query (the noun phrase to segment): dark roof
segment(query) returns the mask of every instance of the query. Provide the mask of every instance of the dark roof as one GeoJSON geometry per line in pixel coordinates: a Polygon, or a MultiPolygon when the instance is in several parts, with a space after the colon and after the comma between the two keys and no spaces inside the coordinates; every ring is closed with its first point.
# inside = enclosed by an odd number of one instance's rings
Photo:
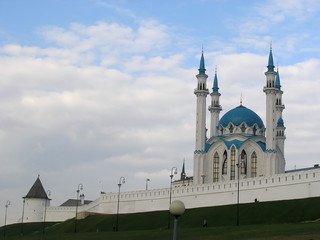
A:
{"type": "MultiPolygon", "coordinates": [[[[67,201],[60,205],[61,206],[67,207],[67,206],[71,207],[72,206],[77,206],[77,200],[75,199],[68,199],[67,201]]],[[[93,201],[88,200],[84,200],[84,205],[86,205],[92,202],[93,201]]],[[[78,206],[82,205],[81,204],[81,200],[78,200],[78,206]]]]}
{"type": "Polygon", "coordinates": [[[27,194],[24,198],[34,198],[45,199],[49,199],[38,176],[38,177],[33,185],[27,194]]]}
{"type": "Polygon", "coordinates": [[[301,171],[312,170],[320,168],[319,164],[316,164],[312,167],[297,169],[289,170],[285,171],[285,173],[296,172],[301,171]]]}

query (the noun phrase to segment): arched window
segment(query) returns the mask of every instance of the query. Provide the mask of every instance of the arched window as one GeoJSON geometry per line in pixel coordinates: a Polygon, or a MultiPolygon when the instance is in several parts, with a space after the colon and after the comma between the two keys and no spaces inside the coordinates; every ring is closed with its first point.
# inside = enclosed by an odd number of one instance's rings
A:
{"type": "Polygon", "coordinates": [[[231,123],[229,127],[230,133],[233,133],[233,125],[231,123]]]}
{"type": "Polygon", "coordinates": [[[257,131],[256,125],[254,125],[253,128],[253,135],[256,135],[256,131],[257,131]]]}
{"type": "Polygon", "coordinates": [[[224,151],[223,158],[223,162],[222,173],[223,175],[227,174],[227,168],[228,164],[227,159],[227,153],[228,152],[224,151]]]}
{"type": "Polygon", "coordinates": [[[246,129],[244,122],[241,127],[242,134],[243,133],[245,133],[245,129],[246,129]]]}
{"type": "Polygon", "coordinates": [[[213,182],[218,182],[219,180],[219,156],[217,152],[214,154],[213,165],[213,182]]]}
{"type": "Polygon", "coordinates": [[[251,156],[251,177],[256,177],[257,175],[257,156],[255,152],[253,152],[251,156]]]}
{"type": "Polygon", "coordinates": [[[240,159],[241,163],[241,173],[242,175],[246,175],[247,173],[247,155],[245,151],[243,150],[241,153],[241,161],[240,159]]]}
{"type": "Polygon", "coordinates": [[[230,174],[230,179],[233,180],[235,179],[235,166],[236,158],[235,149],[234,145],[231,149],[231,167],[230,171],[231,175],[230,174]]]}

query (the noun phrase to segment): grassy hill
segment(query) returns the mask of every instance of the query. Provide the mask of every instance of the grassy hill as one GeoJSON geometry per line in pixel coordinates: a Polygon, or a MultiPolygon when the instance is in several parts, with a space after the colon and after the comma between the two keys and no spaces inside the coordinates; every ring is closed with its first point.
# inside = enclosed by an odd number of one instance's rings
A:
{"type": "MultiPolygon", "coordinates": [[[[179,226],[181,239],[195,239],[201,235],[202,239],[233,239],[232,234],[237,235],[236,239],[247,239],[248,236],[256,237],[263,236],[270,234],[274,237],[279,236],[290,236],[290,234],[299,235],[300,232],[307,239],[315,234],[319,233],[318,239],[320,236],[320,223],[307,223],[301,224],[302,222],[313,221],[320,218],[320,198],[311,198],[307,199],[270,202],[260,202],[240,205],[240,227],[235,227],[236,223],[237,215],[236,205],[231,205],[215,207],[191,209],[187,209],[184,215],[179,218],[179,226]],[[208,223],[208,228],[202,228],[202,223],[205,218],[208,223]]],[[[23,224],[23,235],[21,235],[22,224],[9,225],[6,229],[6,239],[45,239],[78,239],[102,239],[108,237],[108,239],[148,239],[152,237],[154,239],[168,239],[172,237],[172,230],[167,230],[168,218],[168,211],[159,211],[157,212],[126,214],[119,215],[119,232],[113,232],[113,227],[116,221],[116,215],[91,215],[82,220],[78,220],[77,225],[78,233],[74,234],[74,219],[69,220],[62,223],[46,223],[46,236],[42,236],[43,223],[35,223],[23,224]]],[[[4,239],[2,233],[0,239],[4,239]]],[[[3,226],[0,230],[3,231],[3,226]]]]}

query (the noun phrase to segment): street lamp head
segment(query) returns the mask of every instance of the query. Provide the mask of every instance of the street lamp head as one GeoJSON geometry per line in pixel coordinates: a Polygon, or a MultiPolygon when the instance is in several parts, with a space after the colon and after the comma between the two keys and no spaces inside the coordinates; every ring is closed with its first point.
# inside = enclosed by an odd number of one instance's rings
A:
{"type": "Polygon", "coordinates": [[[125,179],[122,175],[119,180],[119,184],[117,185],[121,184],[119,185],[122,186],[120,185],[125,183],[125,179]]]}
{"type": "Polygon", "coordinates": [[[182,215],[185,211],[185,206],[183,202],[179,200],[176,200],[172,202],[169,208],[170,213],[176,217],[178,217],[182,215]]]}
{"type": "Polygon", "coordinates": [[[78,184],[78,191],[83,190],[83,184],[79,183],[81,184],[78,184]]]}
{"type": "Polygon", "coordinates": [[[177,168],[176,167],[172,167],[172,169],[171,169],[171,174],[170,177],[172,178],[174,173],[176,175],[177,174],[177,168]],[[172,176],[171,176],[172,175],[172,176]]]}
{"type": "Polygon", "coordinates": [[[6,203],[5,207],[7,208],[10,204],[10,200],[9,199],[6,203]]]}

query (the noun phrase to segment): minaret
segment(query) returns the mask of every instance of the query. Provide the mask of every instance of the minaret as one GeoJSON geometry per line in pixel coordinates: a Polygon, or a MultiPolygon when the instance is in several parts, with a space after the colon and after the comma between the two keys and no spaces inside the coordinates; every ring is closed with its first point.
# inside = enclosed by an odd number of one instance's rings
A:
{"type": "Polygon", "coordinates": [[[207,81],[208,75],[204,72],[206,71],[203,53],[203,49],[200,62],[199,72],[197,76],[196,74],[197,80],[197,88],[193,91],[197,98],[196,111],[196,139],[195,143],[194,162],[194,184],[197,184],[201,182],[200,176],[204,178],[203,169],[204,171],[203,160],[205,152],[206,130],[206,98],[209,93],[207,86],[207,81]]]}
{"type": "Polygon", "coordinates": [[[277,73],[274,70],[272,51],[272,48],[270,47],[269,59],[267,68],[269,69],[266,73],[265,71],[266,79],[266,85],[263,90],[266,94],[266,146],[266,150],[270,151],[274,151],[275,149],[275,139],[276,113],[275,115],[276,95],[278,91],[278,90],[275,85],[277,73]]]}
{"type": "Polygon", "coordinates": [[[199,73],[200,74],[196,75],[197,79],[197,87],[194,91],[194,95],[195,94],[197,98],[196,115],[196,138],[195,151],[204,151],[205,149],[206,131],[206,98],[209,93],[206,83],[208,77],[209,76],[205,74],[205,70],[206,72],[204,60],[203,51],[202,52],[200,63],[199,73]]]}
{"type": "Polygon", "coordinates": [[[220,104],[219,101],[220,95],[221,95],[218,90],[217,70],[218,69],[215,69],[215,73],[212,91],[210,94],[211,98],[211,104],[208,109],[210,111],[211,115],[210,135],[210,137],[219,135],[218,134],[218,129],[217,129],[219,121],[219,114],[222,109],[220,104]]]}
{"type": "Polygon", "coordinates": [[[272,46],[270,46],[270,50],[268,64],[267,68],[269,69],[265,72],[266,78],[266,85],[263,90],[266,94],[266,152],[268,155],[266,164],[266,173],[271,175],[275,174],[275,162],[276,140],[276,120],[277,122],[276,115],[276,94],[279,92],[275,85],[277,73],[274,70],[273,58],[272,51],[272,46]]]}
{"type": "Polygon", "coordinates": [[[275,85],[278,90],[277,94],[276,95],[276,118],[277,122],[276,131],[276,143],[278,146],[280,150],[282,155],[284,156],[284,142],[286,138],[285,133],[285,129],[284,122],[282,117],[282,113],[285,108],[284,104],[282,104],[282,97],[283,91],[281,90],[280,77],[279,73],[279,69],[277,68],[276,84],[275,85]]]}

